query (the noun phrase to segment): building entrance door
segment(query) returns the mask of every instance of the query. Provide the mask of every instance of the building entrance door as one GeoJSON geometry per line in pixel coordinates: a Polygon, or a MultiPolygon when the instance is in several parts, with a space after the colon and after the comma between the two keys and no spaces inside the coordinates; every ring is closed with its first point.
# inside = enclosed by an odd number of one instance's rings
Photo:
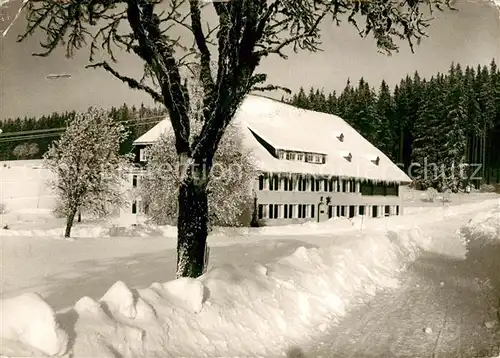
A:
{"type": "Polygon", "coordinates": [[[317,221],[320,222],[328,220],[328,213],[327,208],[325,203],[321,201],[318,205],[318,210],[317,221]]]}

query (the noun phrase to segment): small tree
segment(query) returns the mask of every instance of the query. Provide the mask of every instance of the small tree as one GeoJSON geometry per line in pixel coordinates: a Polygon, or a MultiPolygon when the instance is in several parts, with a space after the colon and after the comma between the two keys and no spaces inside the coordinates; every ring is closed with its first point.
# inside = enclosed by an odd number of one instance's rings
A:
{"type": "MultiPolygon", "coordinates": [[[[239,226],[241,214],[252,203],[251,186],[256,174],[256,169],[251,151],[243,145],[240,130],[236,125],[230,125],[223,137],[215,156],[212,170],[208,174],[202,171],[202,175],[209,175],[208,187],[209,211],[209,221],[210,225],[233,226],[239,226]]],[[[175,151],[175,137],[173,131],[168,131],[161,135],[158,141],[149,148],[147,153],[148,159],[147,173],[139,188],[140,195],[148,209],[147,215],[155,224],[177,224],[178,205],[177,198],[181,179],[179,175],[177,155],[175,151]]],[[[194,133],[199,132],[202,126],[200,122],[195,121],[190,125],[194,133]]]]}
{"type": "Polygon", "coordinates": [[[29,158],[33,158],[37,156],[39,152],[39,147],[37,143],[31,143],[27,145],[27,155],[29,158]]]}
{"type": "Polygon", "coordinates": [[[103,109],[91,108],[85,112],[77,114],[74,119],[70,120],[68,127],[59,140],[55,141],[44,156],[45,166],[54,173],[57,179],[48,183],[55,190],[59,198],[59,209],[66,217],[66,227],[64,236],[69,238],[76,213],[83,208],[87,212],[102,216],[108,214],[111,207],[118,207],[124,204],[124,200],[119,188],[121,183],[121,170],[126,161],[119,154],[120,143],[127,137],[123,126],[113,121],[103,109]]]}
{"type": "Polygon", "coordinates": [[[26,158],[28,155],[28,148],[25,142],[16,146],[13,151],[13,154],[18,160],[26,158]]]}

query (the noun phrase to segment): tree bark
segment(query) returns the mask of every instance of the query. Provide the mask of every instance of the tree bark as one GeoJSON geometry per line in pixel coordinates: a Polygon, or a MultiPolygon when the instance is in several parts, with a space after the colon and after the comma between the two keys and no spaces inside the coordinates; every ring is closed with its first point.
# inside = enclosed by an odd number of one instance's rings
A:
{"type": "Polygon", "coordinates": [[[178,204],[179,209],[177,226],[178,230],[177,255],[177,278],[182,277],[190,277],[195,278],[203,274],[205,249],[208,233],[208,194],[206,185],[208,174],[201,168],[192,168],[187,174],[182,181],[179,189],[178,204]]]}
{"type": "Polygon", "coordinates": [[[77,213],[77,210],[75,209],[76,210],[72,210],[67,217],[65,232],[64,236],[65,238],[69,238],[71,233],[71,231],[76,213],[77,213]]]}

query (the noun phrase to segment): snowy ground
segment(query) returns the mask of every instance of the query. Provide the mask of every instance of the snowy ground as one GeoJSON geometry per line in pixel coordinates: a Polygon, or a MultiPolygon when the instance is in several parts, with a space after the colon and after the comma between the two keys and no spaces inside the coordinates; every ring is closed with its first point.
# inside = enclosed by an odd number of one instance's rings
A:
{"type": "MultiPolygon", "coordinates": [[[[494,276],[500,268],[495,260],[499,255],[490,241],[500,239],[499,197],[492,194],[457,195],[449,204],[427,203],[421,193],[409,191],[404,194],[409,207],[405,216],[379,219],[332,220],[325,223],[255,229],[218,229],[209,239],[211,254],[209,272],[198,280],[172,280],[175,264],[175,228],[138,227],[113,235],[109,223],[84,222],[75,227],[75,241],[61,240],[63,221],[52,217],[48,201],[24,199],[33,193],[13,184],[0,197],[10,199],[10,210],[0,217],[11,229],[1,231],[1,354],[9,356],[44,356],[43,352],[78,357],[258,356],[278,356],[289,350],[288,356],[332,357],[405,356],[483,356],[498,354],[494,299],[498,300],[500,287],[494,276]],[[471,239],[467,257],[463,237],[471,239]],[[21,294],[36,291],[40,296],[21,294]],[[16,206],[16,200],[26,204],[16,206]]],[[[34,178],[26,187],[39,187],[34,178]]],[[[12,172],[4,171],[3,179],[13,176],[12,172]]]]}
{"type": "MultiPolygon", "coordinates": [[[[406,336],[429,325],[435,333],[418,335],[426,343],[436,341],[437,320],[430,319],[435,311],[431,310],[427,319],[405,307],[418,307],[414,303],[418,301],[421,308],[438,307],[449,298],[429,304],[437,289],[415,272],[422,257],[451,256],[458,260],[463,259],[464,247],[455,231],[477,212],[498,206],[497,199],[447,208],[439,208],[398,218],[366,220],[363,231],[349,223],[337,230],[339,222],[280,228],[280,234],[227,236],[219,235],[210,237],[212,270],[199,280],[149,286],[154,282],[165,282],[172,278],[174,267],[174,238],[156,236],[109,238],[84,238],[69,242],[50,236],[40,237],[2,236],[2,295],[7,299],[23,292],[38,292],[56,310],[75,307],[58,315],[66,332],[70,333],[70,344],[74,357],[105,356],[152,356],[249,355],[276,356],[289,347],[298,346],[311,356],[339,354],[342,347],[353,356],[365,356],[370,351],[355,351],[356,347],[385,347],[388,343],[380,345],[376,332],[392,342],[390,332],[382,333],[381,327],[396,327],[402,311],[409,312],[405,322],[414,322],[407,329],[406,336]],[[140,289],[128,291],[124,286],[106,305],[100,306],[90,299],[73,306],[83,295],[97,301],[119,279],[128,287],[140,289]],[[307,342],[319,340],[320,352],[311,349],[307,342]],[[360,317],[371,322],[365,326],[355,326],[360,317]],[[133,337],[143,337],[138,345],[132,346],[133,337]],[[380,317],[391,306],[395,314],[380,317]],[[297,229],[307,231],[309,235],[297,235],[297,229]],[[125,305],[127,293],[131,296],[130,306],[125,305]],[[407,275],[399,271],[410,264],[407,275]],[[422,290],[415,290],[416,281],[423,286],[422,290]],[[134,313],[145,316],[131,319],[134,313]],[[111,307],[104,313],[99,307],[111,307]],[[419,256],[421,249],[426,249],[424,256],[419,256]],[[399,297],[390,302],[386,297],[399,297]],[[417,292],[426,299],[420,301],[417,292]],[[355,310],[353,316],[346,309],[355,310]],[[329,346],[325,342],[340,343],[329,346]],[[371,303],[369,309],[363,303],[371,303]]],[[[37,355],[41,353],[13,340],[4,340],[3,354],[37,355]]],[[[405,345],[400,339],[401,348],[392,351],[397,353],[414,352],[419,343],[405,345]]],[[[454,279],[453,271],[431,279],[446,281],[447,288],[454,279]]],[[[466,278],[462,281],[473,287],[475,281],[466,278]]],[[[374,356],[388,356],[379,349],[374,356]]],[[[19,314],[20,307],[9,312],[19,314]]],[[[451,290],[450,295],[457,297],[456,291],[451,290]]]]}

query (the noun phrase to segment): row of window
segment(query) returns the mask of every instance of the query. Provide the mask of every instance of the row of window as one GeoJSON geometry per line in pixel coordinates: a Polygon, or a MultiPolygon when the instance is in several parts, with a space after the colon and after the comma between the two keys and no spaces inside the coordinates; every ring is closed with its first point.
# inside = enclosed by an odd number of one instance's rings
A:
{"type": "Polygon", "coordinates": [[[139,200],[140,201],[134,200],[132,203],[132,205],[131,210],[132,214],[138,214],[136,213],[147,214],[148,212],[148,207],[143,201],[139,200]]]}
{"type": "Polygon", "coordinates": [[[361,183],[353,179],[347,180],[340,180],[336,178],[324,179],[320,179],[312,177],[301,177],[297,178],[287,177],[280,177],[277,175],[272,175],[268,177],[261,175],[259,177],[259,190],[263,190],[267,189],[271,191],[286,191],[337,192],[354,193],[359,192],[363,195],[367,195],[398,196],[400,187],[396,184],[376,184],[372,182],[365,182],[361,183]]]}
{"type": "Polygon", "coordinates": [[[315,218],[315,204],[271,204],[267,205],[259,204],[258,209],[258,218],[261,219],[265,218],[274,219],[278,219],[282,218],[286,219],[297,218],[315,218]]]}
{"type": "MultiPolygon", "coordinates": [[[[259,204],[258,209],[258,219],[272,219],[315,218],[315,204],[302,204],[259,204]]],[[[358,206],[353,205],[347,206],[338,206],[328,205],[327,214],[328,218],[337,217],[346,217],[351,218],[360,215],[367,215],[367,207],[362,205],[358,206]]],[[[399,215],[399,206],[395,206],[391,213],[391,206],[386,205],[381,207],[383,211],[379,211],[379,206],[371,206],[371,216],[374,217],[394,215],[399,215]]]]}
{"type": "Polygon", "coordinates": [[[302,177],[298,178],[286,177],[280,177],[277,175],[273,175],[267,178],[262,175],[259,178],[259,190],[264,190],[267,182],[268,186],[268,189],[272,191],[284,190],[285,191],[306,191],[317,192],[321,191],[338,192],[356,192],[356,182],[354,179],[350,180],[340,180],[332,178],[328,179],[320,179],[312,177],[302,177]]]}
{"type": "Polygon", "coordinates": [[[278,150],[277,154],[279,159],[293,160],[300,161],[304,161],[309,163],[313,163],[322,164],[326,163],[326,154],[299,152],[290,151],[278,150]]]}

